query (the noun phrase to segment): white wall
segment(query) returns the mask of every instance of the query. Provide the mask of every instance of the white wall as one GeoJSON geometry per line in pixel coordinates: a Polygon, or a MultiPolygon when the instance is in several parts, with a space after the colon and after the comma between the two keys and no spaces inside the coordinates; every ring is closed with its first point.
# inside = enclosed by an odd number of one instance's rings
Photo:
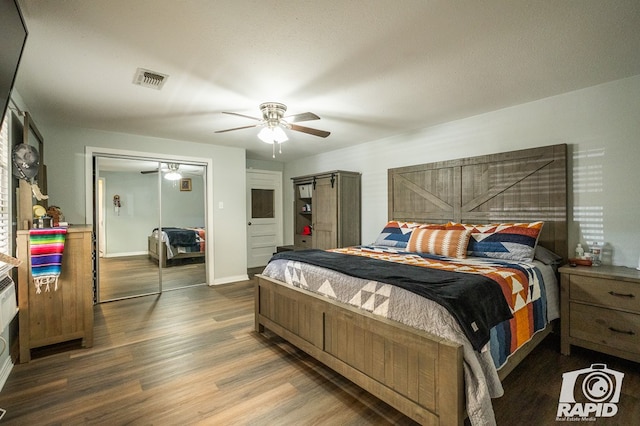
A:
{"type": "Polygon", "coordinates": [[[277,171],[282,172],[284,169],[284,163],[277,161],[264,160],[246,159],[246,168],[249,169],[262,170],[277,171]]]}
{"type": "MultiPolygon", "coordinates": [[[[640,200],[638,196],[640,181],[640,75],[625,79],[420,130],[291,162],[285,165],[284,182],[287,187],[291,177],[338,169],[362,172],[362,243],[372,243],[387,220],[387,169],[397,167],[563,143],[569,144],[569,203],[570,207],[569,242],[570,251],[579,240],[585,244],[594,241],[608,243],[613,251],[612,264],[637,267],[640,253],[640,200]]],[[[285,190],[285,244],[293,243],[292,207],[292,191],[285,190]]]]}
{"type": "Polygon", "coordinates": [[[158,193],[157,189],[158,179],[157,175],[144,175],[133,172],[101,172],[100,177],[104,178],[105,206],[104,212],[105,238],[104,244],[106,257],[141,254],[148,251],[147,237],[151,234],[153,228],[158,226],[158,193]],[[121,198],[121,208],[116,212],[111,199],[117,194],[121,198]]]}
{"type": "Polygon", "coordinates": [[[214,218],[214,229],[209,231],[208,238],[213,238],[214,250],[214,283],[223,283],[246,279],[246,244],[245,153],[244,149],[217,146],[212,145],[79,128],[50,126],[37,123],[45,141],[45,162],[47,166],[49,203],[60,206],[70,223],[85,223],[85,150],[86,146],[210,159],[213,163],[213,197],[207,209],[214,218]],[[224,206],[223,210],[218,208],[220,201],[224,206]]]}

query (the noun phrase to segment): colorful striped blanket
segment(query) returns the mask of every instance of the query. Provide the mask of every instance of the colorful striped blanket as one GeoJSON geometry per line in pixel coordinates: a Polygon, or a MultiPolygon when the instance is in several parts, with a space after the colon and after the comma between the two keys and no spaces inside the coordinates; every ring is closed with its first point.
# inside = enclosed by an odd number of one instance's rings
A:
{"type": "Polygon", "coordinates": [[[61,271],[63,253],[67,228],[61,227],[52,228],[32,229],[29,231],[30,236],[30,245],[31,271],[37,294],[41,293],[43,285],[46,291],[50,291],[50,286],[54,284],[54,291],[58,290],[58,281],[61,271]]]}

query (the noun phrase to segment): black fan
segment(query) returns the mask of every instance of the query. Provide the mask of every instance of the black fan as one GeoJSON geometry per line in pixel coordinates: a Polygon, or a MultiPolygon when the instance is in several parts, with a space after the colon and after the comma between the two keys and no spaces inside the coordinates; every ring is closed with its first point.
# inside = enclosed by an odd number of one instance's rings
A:
{"type": "Polygon", "coordinates": [[[330,132],[293,124],[293,123],[321,119],[316,114],[309,112],[284,117],[287,107],[283,103],[269,102],[260,105],[260,109],[264,118],[254,117],[232,112],[222,112],[226,114],[238,116],[258,121],[256,124],[216,131],[215,133],[221,133],[255,127],[265,126],[271,129],[282,127],[324,138],[330,135],[330,132]]]}

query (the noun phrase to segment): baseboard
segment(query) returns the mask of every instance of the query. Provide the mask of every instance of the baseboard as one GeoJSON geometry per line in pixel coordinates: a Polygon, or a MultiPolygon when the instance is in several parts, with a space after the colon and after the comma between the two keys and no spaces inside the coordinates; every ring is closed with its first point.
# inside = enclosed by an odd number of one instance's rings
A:
{"type": "Polygon", "coordinates": [[[243,274],[245,275],[242,275],[226,277],[215,279],[212,285],[218,285],[225,284],[242,281],[248,281],[249,279],[248,274],[243,274]]]}
{"type": "Polygon", "coordinates": [[[5,383],[8,378],[11,371],[13,367],[13,363],[10,356],[6,358],[1,370],[0,371],[0,391],[1,391],[5,383]]]}
{"type": "Polygon", "coordinates": [[[148,254],[148,251],[142,251],[138,252],[129,252],[117,253],[107,254],[103,256],[106,258],[110,258],[125,257],[129,256],[146,255],[148,254]]]}

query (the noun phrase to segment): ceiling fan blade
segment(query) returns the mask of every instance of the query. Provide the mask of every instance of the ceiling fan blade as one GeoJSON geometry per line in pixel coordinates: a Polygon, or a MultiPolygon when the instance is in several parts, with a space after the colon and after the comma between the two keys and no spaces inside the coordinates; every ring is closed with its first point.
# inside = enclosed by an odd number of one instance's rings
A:
{"type": "Polygon", "coordinates": [[[261,124],[257,124],[255,125],[251,125],[239,127],[228,129],[215,131],[214,133],[222,133],[237,130],[243,129],[256,127],[260,125],[261,124]]]}
{"type": "Polygon", "coordinates": [[[304,121],[317,120],[321,118],[315,114],[311,112],[307,112],[284,117],[283,118],[283,119],[290,123],[300,122],[304,121]]]}
{"type": "Polygon", "coordinates": [[[245,115],[243,114],[232,112],[224,112],[224,111],[221,113],[225,114],[238,116],[254,120],[259,121],[262,119],[254,117],[245,115]]]}
{"type": "Polygon", "coordinates": [[[154,169],[156,170],[147,170],[139,172],[142,174],[148,174],[157,173],[158,171],[158,169],[154,169]]]}
{"type": "Polygon", "coordinates": [[[290,128],[293,130],[298,131],[320,137],[325,138],[330,135],[330,132],[311,128],[297,125],[291,123],[290,128]]]}

